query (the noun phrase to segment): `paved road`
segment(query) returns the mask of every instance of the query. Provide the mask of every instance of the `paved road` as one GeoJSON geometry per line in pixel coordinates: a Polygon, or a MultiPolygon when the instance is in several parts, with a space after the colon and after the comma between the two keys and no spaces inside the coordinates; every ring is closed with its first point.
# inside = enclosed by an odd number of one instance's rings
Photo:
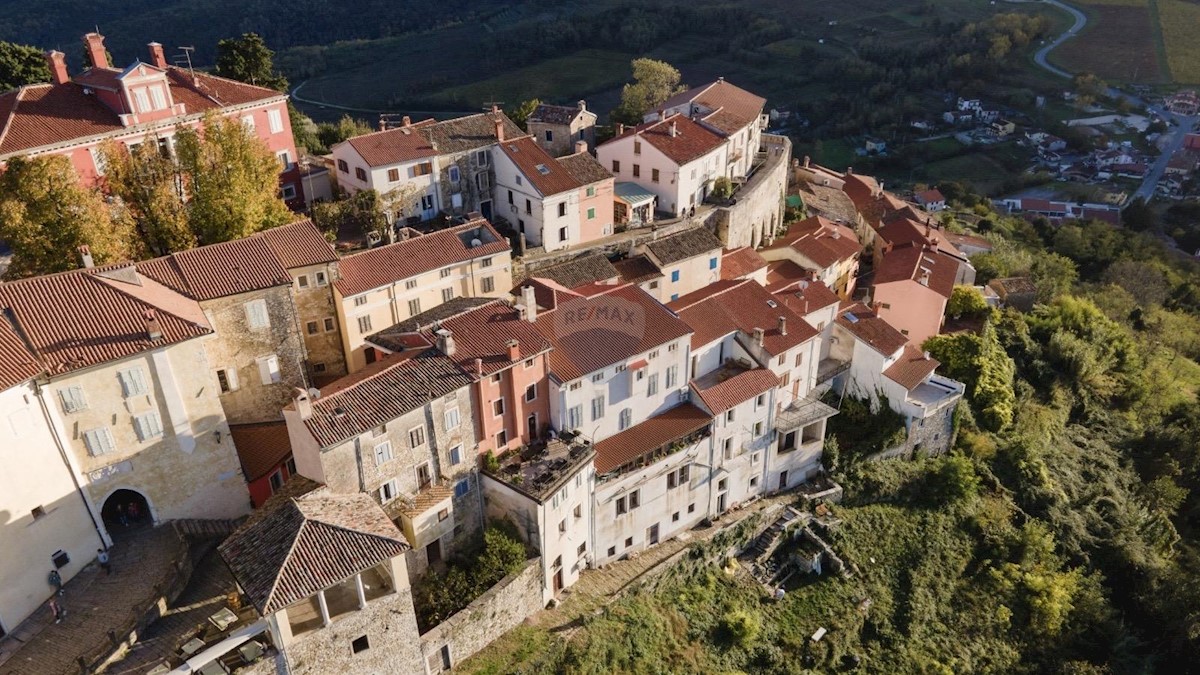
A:
{"type": "Polygon", "coordinates": [[[1048,53],[1067,40],[1077,35],[1087,23],[1087,18],[1081,11],[1057,0],[1042,0],[1045,4],[1049,4],[1059,8],[1071,14],[1074,19],[1073,25],[1065,32],[1037,52],[1034,58],[1036,63],[1041,67],[1054,74],[1067,79],[1073,78],[1073,74],[1050,64],[1047,60],[1048,53]]]}
{"type": "Polygon", "coordinates": [[[1162,177],[1173,154],[1183,146],[1186,135],[1196,129],[1198,116],[1185,117],[1166,112],[1166,117],[1178,123],[1164,133],[1165,141],[1160,140],[1161,154],[1149,170],[1142,184],[1132,197],[1148,201],[1154,196],[1155,188],[1162,177]]]}

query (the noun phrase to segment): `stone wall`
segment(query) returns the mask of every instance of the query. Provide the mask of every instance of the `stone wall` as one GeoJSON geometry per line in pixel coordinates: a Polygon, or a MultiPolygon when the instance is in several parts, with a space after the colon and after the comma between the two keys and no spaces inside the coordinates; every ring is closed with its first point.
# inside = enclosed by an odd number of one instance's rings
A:
{"type": "Polygon", "coordinates": [[[949,451],[954,441],[954,431],[953,418],[957,403],[962,397],[954,397],[933,413],[924,419],[914,419],[909,427],[905,443],[870,455],[867,460],[879,460],[899,458],[910,459],[920,457],[939,456],[949,451]]]}
{"type": "Polygon", "coordinates": [[[757,248],[771,242],[783,220],[783,201],[786,194],[792,143],[787,137],[763,134],[763,144],[766,149],[765,161],[744,185],[738,189],[734,196],[735,203],[728,205],[715,208],[715,232],[728,249],[749,246],[757,248]]]}
{"type": "Polygon", "coordinates": [[[333,378],[343,376],[348,372],[338,322],[337,312],[332,286],[335,271],[332,265],[316,265],[290,270],[294,279],[302,275],[307,277],[308,286],[302,289],[297,285],[293,287],[293,295],[306,350],[311,376],[319,378],[333,378]],[[318,272],[325,273],[326,283],[318,284],[315,277],[318,272]],[[316,322],[316,333],[310,332],[309,322],[316,322]],[[323,364],[323,371],[318,371],[313,367],[317,364],[323,364]],[[326,330],[326,320],[332,321],[331,330],[326,330]]]}
{"type": "Polygon", "coordinates": [[[695,216],[668,220],[619,233],[591,242],[588,246],[550,252],[540,248],[531,248],[527,255],[513,259],[513,275],[514,285],[530,276],[534,276],[538,270],[565,262],[578,257],[599,252],[609,257],[619,254],[626,255],[637,246],[657,239],[684,231],[696,226],[706,226],[713,230],[709,223],[715,212],[707,210],[699,210],[695,216]]]}
{"type": "Polygon", "coordinates": [[[448,650],[449,662],[452,668],[471,656],[542,608],[541,558],[533,558],[526,563],[523,569],[503,579],[465,608],[420,637],[420,647],[429,673],[443,672],[444,650],[448,650]]]}
{"type": "Polygon", "coordinates": [[[350,613],[336,620],[328,627],[299,637],[286,648],[291,674],[300,675],[308,673],[324,675],[330,673],[422,673],[422,661],[418,630],[413,609],[411,590],[406,587],[394,594],[368,602],[365,609],[350,613]],[[354,641],[365,638],[367,648],[354,652],[354,641]]]}

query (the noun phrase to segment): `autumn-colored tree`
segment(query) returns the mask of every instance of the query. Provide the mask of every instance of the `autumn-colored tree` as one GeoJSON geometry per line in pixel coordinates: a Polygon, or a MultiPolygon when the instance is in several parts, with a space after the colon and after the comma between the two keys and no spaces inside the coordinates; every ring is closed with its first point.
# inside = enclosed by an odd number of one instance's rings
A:
{"type": "Polygon", "coordinates": [[[522,129],[528,131],[527,123],[528,119],[536,110],[541,104],[540,98],[532,98],[521,103],[514,109],[510,115],[510,119],[522,129]]]}
{"type": "Polygon", "coordinates": [[[632,65],[634,82],[624,85],[620,104],[612,113],[611,117],[616,121],[631,124],[641,123],[644,114],[650,111],[675,94],[686,89],[680,84],[681,78],[679,71],[668,63],[646,58],[633,60],[632,65]]]}
{"type": "Polygon", "coordinates": [[[110,209],[100,192],[82,186],[69,160],[63,156],[44,156],[33,158],[16,158],[9,160],[6,170],[0,174],[0,237],[12,247],[13,259],[6,276],[16,278],[68,270],[79,266],[78,246],[88,245],[95,263],[100,264],[132,259],[141,251],[130,219],[119,209],[110,209]]]}
{"type": "Polygon", "coordinates": [[[210,113],[204,118],[202,134],[192,129],[181,129],[176,135],[176,150],[180,173],[185,176],[188,194],[187,211],[189,227],[200,245],[242,238],[263,229],[285,224],[291,220],[290,212],[278,196],[279,162],[263,142],[237,120],[222,118],[210,113]]]}
{"type": "Polygon", "coordinates": [[[110,140],[102,145],[100,151],[105,170],[104,181],[107,192],[117,198],[128,211],[147,250],[155,256],[188,249],[196,246],[196,237],[189,227],[187,207],[185,201],[186,181],[174,159],[160,151],[156,139],[149,138],[131,151],[123,145],[110,140]]]}

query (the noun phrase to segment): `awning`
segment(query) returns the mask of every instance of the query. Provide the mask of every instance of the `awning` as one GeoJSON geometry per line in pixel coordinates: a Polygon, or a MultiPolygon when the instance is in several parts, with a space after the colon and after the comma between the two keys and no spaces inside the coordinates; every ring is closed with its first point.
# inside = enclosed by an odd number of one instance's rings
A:
{"type": "Polygon", "coordinates": [[[629,182],[617,182],[614,187],[614,194],[619,199],[633,207],[649,204],[654,202],[656,198],[655,194],[635,183],[629,182]]]}

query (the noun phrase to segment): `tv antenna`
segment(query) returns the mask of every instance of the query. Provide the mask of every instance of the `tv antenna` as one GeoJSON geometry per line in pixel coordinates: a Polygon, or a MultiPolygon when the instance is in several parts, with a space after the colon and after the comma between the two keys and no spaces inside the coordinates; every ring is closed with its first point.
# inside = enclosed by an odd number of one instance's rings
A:
{"type": "Polygon", "coordinates": [[[180,53],[173,57],[173,64],[177,67],[186,68],[192,76],[193,81],[196,79],[191,56],[195,49],[195,46],[179,46],[180,53]]]}

